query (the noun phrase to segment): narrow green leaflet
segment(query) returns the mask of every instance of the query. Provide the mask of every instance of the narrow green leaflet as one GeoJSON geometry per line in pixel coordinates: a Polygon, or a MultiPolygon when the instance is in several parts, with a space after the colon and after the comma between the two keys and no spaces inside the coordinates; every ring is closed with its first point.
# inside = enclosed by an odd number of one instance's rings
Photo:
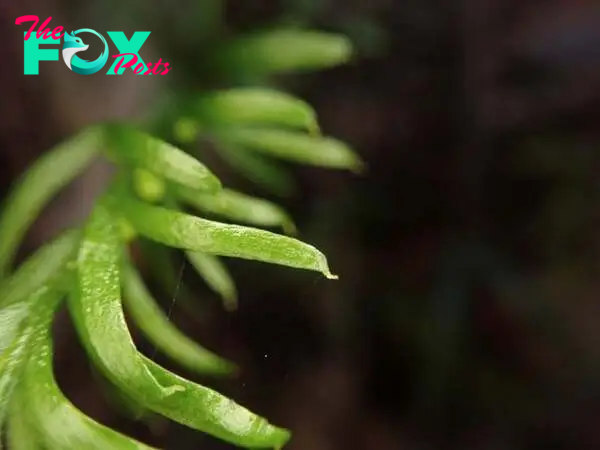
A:
{"type": "Polygon", "coordinates": [[[316,137],[296,132],[276,129],[250,128],[240,128],[231,128],[219,136],[223,140],[252,150],[290,161],[324,167],[339,169],[347,169],[357,172],[363,171],[363,164],[359,157],[344,143],[336,139],[325,137],[316,137]]]}
{"type": "Polygon", "coordinates": [[[14,274],[0,283],[0,307],[6,307],[18,303],[40,288],[61,275],[60,270],[75,254],[81,235],[78,230],[69,230],[40,249],[23,263],[14,274]]]}
{"type": "Polygon", "coordinates": [[[75,246],[78,241],[79,234],[75,232],[68,232],[41,249],[27,260],[12,276],[4,281],[0,287],[0,299],[3,303],[0,307],[0,425],[6,415],[9,401],[13,390],[19,378],[24,362],[27,358],[30,343],[35,330],[30,324],[31,318],[35,316],[35,311],[40,305],[53,308],[62,297],[53,290],[54,285],[61,285],[70,274],[66,269],[69,261],[75,253],[75,246]]]}
{"type": "Polygon", "coordinates": [[[217,257],[213,255],[200,252],[195,252],[187,251],[186,255],[191,264],[208,285],[212,289],[222,297],[225,309],[232,311],[237,309],[237,291],[235,283],[228,270],[221,260],[217,257]]]}
{"type": "Polygon", "coordinates": [[[183,389],[153,405],[156,411],[180,423],[241,447],[250,449],[269,448],[281,449],[290,437],[289,431],[272,425],[265,419],[256,415],[242,406],[210,389],[180,377],[162,368],[149,359],[144,358],[148,367],[155,377],[163,384],[179,384],[183,389]]]}
{"type": "Polygon", "coordinates": [[[192,370],[202,374],[212,374],[217,375],[228,374],[236,369],[234,365],[204,348],[180,332],[168,318],[148,291],[139,273],[131,264],[125,263],[123,271],[123,282],[124,298],[126,307],[139,327],[154,345],[175,361],[192,370]]]}
{"type": "Polygon", "coordinates": [[[236,221],[246,223],[252,225],[266,227],[282,227],[286,233],[291,234],[295,233],[295,226],[289,215],[279,206],[269,201],[249,196],[233,190],[225,189],[213,195],[198,193],[186,188],[176,189],[177,195],[186,203],[196,208],[200,211],[224,217],[236,221]]]}
{"type": "Polygon", "coordinates": [[[221,124],[266,124],[281,125],[304,129],[316,133],[318,132],[318,125],[314,109],[304,101],[280,91],[264,88],[237,88],[204,95],[196,104],[194,109],[202,122],[221,124]]]}
{"type": "Polygon", "coordinates": [[[53,352],[50,331],[53,310],[47,308],[43,310],[36,310],[35,336],[31,356],[26,365],[20,389],[23,393],[23,406],[30,424],[34,425],[46,447],[50,450],[104,450],[108,449],[123,450],[151,450],[152,448],[116,432],[100,424],[83,414],[65,397],[56,383],[53,372],[53,352]]]}
{"type": "Polygon", "coordinates": [[[179,149],[166,142],[129,127],[117,125],[112,125],[107,129],[111,144],[110,152],[113,157],[119,161],[135,168],[141,168],[167,180],[187,186],[193,189],[209,192],[215,192],[221,189],[221,184],[219,180],[207,167],[191,156],[179,149]]]}
{"type": "Polygon", "coordinates": [[[310,70],[332,67],[348,62],[352,55],[352,46],[350,42],[345,36],[309,30],[280,29],[261,32],[239,38],[223,50],[219,58],[226,65],[246,74],[268,75],[293,71],[310,70]]]}
{"type": "MultiPolygon", "coordinates": [[[[280,447],[289,437],[288,431],[269,425],[266,421],[215,392],[185,380],[159,367],[137,352],[127,331],[119,296],[119,241],[112,222],[112,216],[102,203],[95,208],[85,230],[84,237],[78,260],[78,293],[71,298],[71,308],[77,329],[88,351],[107,376],[133,399],[152,410],[181,423],[244,447],[251,448],[280,447]],[[168,390],[160,386],[171,386],[168,390]]],[[[31,389],[44,387],[45,380],[38,378],[31,381],[31,389]]],[[[40,356],[50,353],[49,342],[45,341],[40,351],[40,356]]],[[[52,418],[59,417],[49,406],[44,413],[52,418]]],[[[164,210],[132,200],[133,204],[153,209],[164,210]]],[[[66,431],[59,437],[73,439],[78,438],[66,431]]],[[[100,448],[79,443],[79,448],[100,448]]],[[[84,423],[80,420],[74,424],[79,428],[84,423]]],[[[56,448],[66,448],[66,441],[56,448]]],[[[36,374],[40,372],[32,369],[31,376],[36,374]]],[[[154,223],[151,227],[160,227],[160,223],[154,223]]],[[[34,358],[38,365],[41,359],[34,358]]]]}
{"type": "Polygon", "coordinates": [[[219,255],[260,261],[297,268],[317,271],[323,273],[327,278],[336,279],[337,277],[330,272],[325,256],[314,247],[295,239],[266,231],[237,225],[224,224],[203,219],[176,211],[145,204],[134,198],[112,198],[116,209],[130,222],[137,232],[151,239],[173,247],[219,255]]]}
{"type": "MultiPolygon", "coordinates": [[[[25,314],[19,317],[14,317],[15,321],[10,326],[11,334],[3,331],[3,341],[0,350],[0,425],[8,412],[12,394],[20,378],[23,367],[29,356],[30,345],[36,329],[31,326],[29,317],[41,306],[54,308],[61,298],[60,295],[44,286],[22,303],[22,310],[25,314]]],[[[4,313],[6,309],[14,310],[14,305],[0,309],[0,313],[4,313]]]]}
{"type": "Polygon", "coordinates": [[[231,142],[220,140],[217,148],[222,158],[226,161],[239,173],[254,183],[266,190],[281,197],[288,197],[294,194],[298,190],[294,179],[285,169],[261,156],[238,146],[234,146],[231,142]]]}
{"type": "Polygon", "coordinates": [[[21,390],[19,388],[11,400],[11,407],[8,422],[8,442],[10,450],[42,450],[43,446],[39,443],[39,439],[36,432],[29,422],[29,419],[26,415],[25,400],[21,390]]]}
{"type": "Polygon", "coordinates": [[[79,175],[99,152],[102,139],[102,134],[98,128],[89,128],[51,150],[35,162],[24,174],[17,183],[5,201],[0,218],[0,280],[9,269],[16,251],[25,233],[45,205],[66,185],[79,175]]]}
{"type": "Polygon", "coordinates": [[[70,310],[75,320],[76,328],[86,348],[108,378],[126,392],[141,392],[147,389],[156,390],[167,396],[170,390],[158,384],[142,362],[128,329],[121,303],[120,280],[120,269],[122,257],[122,248],[113,217],[101,201],[93,211],[84,231],[84,235],[78,254],[76,271],[77,285],[69,299],[70,310]]]}

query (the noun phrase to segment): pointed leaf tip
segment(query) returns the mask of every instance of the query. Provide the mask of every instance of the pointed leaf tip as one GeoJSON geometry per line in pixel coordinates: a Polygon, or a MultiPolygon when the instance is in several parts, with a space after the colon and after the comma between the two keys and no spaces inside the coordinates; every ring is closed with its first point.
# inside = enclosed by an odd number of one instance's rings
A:
{"type": "Polygon", "coordinates": [[[306,102],[287,93],[267,88],[235,88],[204,95],[197,103],[196,110],[201,120],[216,124],[233,125],[269,124],[286,126],[308,130],[318,130],[319,127],[314,109],[306,102]]]}
{"type": "Polygon", "coordinates": [[[114,206],[136,229],[140,233],[148,238],[176,248],[223,256],[254,260],[296,268],[317,271],[331,277],[325,255],[313,246],[293,238],[253,228],[210,221],[169,209],[148,205],[133,198],[114,198],[114,206]]]}
{"type": "Polygon", "coordinates": [[[143,169],[161,178],[198,190],[208,192],[218,192],[221,188],[221,182],[210,170],[199,161],[178,148],[164,141],[132,128],[121,125],[109,125],[107,134],[109,138],[111,156],[121,163],[136,168],[143,169]]]}
{"type": "Polygon", "coordinates": [[[293,162],[335,169],[360,170],[363,164],[359,156],[348,147],[344,142],[328,137],[316,137],[306,134],[286,130],[262,128],[239,127],[230,129],[220,136],[223,141],[250,150],[293,162]]]}
{"type": "Polygon", "coordinates": [[[265,74],[265,75],[296,71],[322,69],[337,66],[347,62],[353,57],[353,50],[351,42],[346,36],[311,30],[285,29],[276,29],[256,33],[238,38],[220,55],[225,64],[234,67],[239,71],[251,74],[265,74]]]}

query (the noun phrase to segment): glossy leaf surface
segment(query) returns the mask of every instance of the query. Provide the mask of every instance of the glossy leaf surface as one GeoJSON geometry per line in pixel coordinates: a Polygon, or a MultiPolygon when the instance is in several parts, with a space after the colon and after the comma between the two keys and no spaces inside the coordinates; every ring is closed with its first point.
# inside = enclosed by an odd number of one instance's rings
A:
{"type": "Polygon", "coordinates": [[[328,278],[338,278],[329,271],[326,257],[314,247],[299,240],[258,229],[210,221],[169,209],[148,205],[132,198],[114,198],[115,207],[133,226],[137,232],[151,239],[172,247],[224,256],[255,260],[297,268],[321,272],[328,278]]]}

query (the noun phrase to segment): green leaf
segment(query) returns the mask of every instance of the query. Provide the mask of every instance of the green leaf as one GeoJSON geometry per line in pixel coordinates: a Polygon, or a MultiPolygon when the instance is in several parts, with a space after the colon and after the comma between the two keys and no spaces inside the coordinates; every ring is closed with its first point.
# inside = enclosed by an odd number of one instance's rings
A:
{"type": "Polygon", "coordinates": [[[201,127],[197,120],[192,118],[186,117],[180,117],[173,126],[173,135],[177,142],[185,144],[190,144],[194,142],[198,137],[201,131],[201,127]]]}
{"type": "Polygon", "coordinates": [[[283,130],[252,128],[232,128],[221,134],[220,138],[227,142],[289,161],[337,169],[347,169],[357,172],[363,171],[363,164],[359,157],[344,143],[336,139],[325,137],[315,137],[300,133],[283,130]]]}
{"type": "Polygon", "coordinates": [[[84,236],[78,253],[76,270],[77,285],[69,299],[70,310],[75,320],[76,328],[86,348],[108,378],[126,392],[132,391],[142,392],[146,389],[154,389],[167,396],[171,389],[160,386],[144,365],[128,330],[121,303],[120,280],[120,268],[122,260],[121,245],[114,219],[101,201],[93,211],[84,231],[84,236]]]}
{"type": "Polygon", "coordinates": [[[111,144],[111,156],[121,163],[146,170],[161,178],[198,190],[209,192],[216,192],[221,189],[221,184],[218,178],[203,164],[183,151],[166,142],[129,127],[118,125],[112,125],[107,129],[111,144]]]}
{"type": "Polygon", "coordinates": [[[25,406],[25,400],[20,388],[15,394],[12,399],[8,424],[8,442],[10,450],[40,450],[44,448],[39,442],[39,438],[36,431],[29,422],[25,406]]]}
{"type": "Polygon", "coordinates": [[[264,75],[327,68],[346,63],[352,57],[352,46],[350,42],[345,36],[309,30],[280,29],[260,32],[239,38],[223,50],[219,57],[224,64],[238,71],[248,74],[264,75]]]}
{"type": "Polygon", "coordinates": [[[12,276],[4,281],[0,287],[0,298],[4,304],[0,306],[0,429],[8,408],[10,398],[19,378],[24,362],[27,358],[32,337],[36,331],[29,322],[36,316],[36,308],[42,307],[55,307],[62,296],[56,294],[53,286],[61,286],[70,277],[70,272],[66,270],[68,262],[75,253],[75,246],[78,240],[78,232],[68,232],[41,249],[27,260],[12,276]]]}
{"type": "Polygon", "coordinates": [[[286,93],[266,88],[237,88],[204,95],[195,105],[195,110],[202,123],[206,121],[218,124],[267,124],[282,125],[309,130],[314,133],[318,133],[318,125],[314,109],[305,102],[286,93]]]}
{"type": "Polygon", "coordinates": [[[22,326],[14,330],[12,338],[7,344],[0,354],[0,449],[2,438],[2,426],[9,411],[14,391],[18,383],[22,369],[28,355],[28,345],[31,334],[22,326]],[[20,335],[18,333],[22,328],[24,333],[20,335]]]}
{"type": "Polygon", "coordinates": [[[233,190],[225,189],[213,195],[203,194],[185,188],[176,189],[176,194],[186,203],[196,208],[200,211],[224,217],[236,221],[246,223],[252,225],[266,227],[277,227],[281,226],[288,234],[292,234],[296,231],[293,222],[287,213],[277,205],[264,199],[255,198],[233,190]]]}
{"type": "Polygon", "coordinates": [[[173,324],[161,309],[145,286],[141,277],[135,268],[130,263],[125,263],[123,271],[123,284],[125,304],[136,323],[148,338],[156,347],[174,360],[187,368],[202,374],[211,374],[218,375],[230,373],[236,369],[234,365],[204,348],[180,332],[173,324]]]}
{"type": "Polygon", "coordinates": [[[166,191],[166,187],[163,181],[148,171],[141,169],[134,169],[132,176],[135,190],[138,196],[148,202],[153,203],[157,202],[163,199],[166,191]]]}
{"type": "Polygon", "coordinates": [[[210,221],[176,211],[145,204],[133,198],[113,198],[115,207],[133,226],[141,235],[172,247],[224,256],[255,260],[297,268],[322,272],[327,278],[335,279],[328,267],[326,257],[314,247],[295,239],[258,229],[210,221]]]}
{"type": "Polygon", "coordinates": [[[49,283],[61,275],[60,269],[65,266],[74,256],[82,234],[77,230],[71,230],[64,233],[53,241],[40,249],[23,263],[14,274],[0,283],[0,307],[6,307],[17,303],[25,299],[41,287],[49,283]]]}
{"type": "MultiPolygon", "coordinates": [[[[23,367],[29,356],[30,348],[36,329],[31,326],[27,318],[32,316],[40,305],[54,307],[62,297],[44,286],[20,305],[21,309],[18,315],[12,317],[13,321],[6,324],[10,332],[4,331],[0,348],[0,425],[3,422],[9,408],[12,394],[20,378],[23,367]]],[[[0,313],[6,318],[7,312],[14,309],[16,305],[12,305],[8,307],[0,309],[0,313]]]]}
{"type": "Polygon", "coordinates": [[[182,390],[177,392],[154,405],[156,411],[180,423],[190,427],[210,434],[225,441],[244,448],[273,448],[280,449],[290,438],[289,431],[272,425],[265,419],[256,415],[242,406],[210,389],[180,377],[162,368],[149,359],[144,357],[145,362],[154,376],[163,384],[175,384],[181,386],[182,390]]]}
{"type": "MultiPolygon", "coordinates": [[[[267,447],[282,444],[288,437],[288,432],[269,425],[266,421],[213,391],[185,380],[170,373],[156,365],[136,351],[126,328],[119,296],[119,243],[110,214],[101,203],[94,211],[86,228],[77,268],[79,283],[78,295],[72,296],[70,305],[77,329],[88,352],[108,377],[133,399],[152,410],[181,423],[236,444],[250,448],[263,445],[267,447]],[[171,386],[168,390],[160,386],[171,386]]],[[[47,354],[49,342],[45,342],[40,354],[47,354]]],[[[32,389],[43,380],[37,379],[31,383],[32,389]]],[[[95,448],[82,445],[78,448],[95,448]]]]}
{"type": "Polygon", "coordinates": [[[17,249],[26,231],[46,204],[65,186],[80,174],[98,153],[102,136],[100,130],[96,128],[89,128],[51,150],[35,162],[21,177],[5,201],[0,219],[0,280],[9,269],[17,249]]]}
{"type": "Polygon", "coordinates": [[[188,259],[197,272],[206,282],[210,288],[222,297],[224,306],[226,309],[231,311],[237,309],[237,291],[235,283],[226,267],[218,257],[208,254],[200,252],[188,252],[186,254],[188,259]]]}
{"type": "Polygon", "coordinates": [[[217,149],[224,160],[228,162],[236,171],[251,181],[255,183],[267,191],[282,197],[288,197],[294,194],[297,190],[296,182],[290,174],[284,169],[278,165],[252,152],[238,146],[231,145],[231,142],[220,141],[217,149]]]}
{"type": "Polygon", "coordinates": [[[54,378],[52,361],[53,353],[50,329],[53,309],[47,308],[42,311],[36,311],[35,336],[31,357],[26,365],[22,382],[22,390],[24,398],[23,406],[29,422],[35,426],[42,440],[50,450],[104,450],[108,449],[125,450],[148,450],[152,448],[116,432],[102,425],[83,414],[63,395],[54,378]]]}

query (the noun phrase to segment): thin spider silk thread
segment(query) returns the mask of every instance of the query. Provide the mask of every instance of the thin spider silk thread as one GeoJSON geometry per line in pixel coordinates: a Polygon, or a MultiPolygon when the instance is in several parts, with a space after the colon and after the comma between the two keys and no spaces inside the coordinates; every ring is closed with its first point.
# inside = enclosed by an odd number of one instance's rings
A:
{"type": "MultiPolygon", "coordinates": [[[[178,275],[177,282],[167,313],[167,320],[171,318],[175,304],[177,300],[177,296],[181,286],[187,262],[186,263],[186,259],[183,259],[178,275]]],[[[158,350],[156,345],[154,347],[150,359],[154,360],[158,350]]]]}
{"type": "MultiPolygon", "coordinates": [[[[187,263],[186,259],[184,258],[180,267],[178,275],[177,282],[171,301],[169,308],[167,312],[167,319],[170,320],[177,298],[178,293],[183,280],[183,277],[187,263]]],[[[150,361],[154,361],[158,350],[157,346],[155,345],[149,357],[150,361]]],[[[140,420],[144,413],[142,409],[137,415],[136,420],[140,420]]],[[[2,448],[0,445],[0,449],[2,448]]]]}

